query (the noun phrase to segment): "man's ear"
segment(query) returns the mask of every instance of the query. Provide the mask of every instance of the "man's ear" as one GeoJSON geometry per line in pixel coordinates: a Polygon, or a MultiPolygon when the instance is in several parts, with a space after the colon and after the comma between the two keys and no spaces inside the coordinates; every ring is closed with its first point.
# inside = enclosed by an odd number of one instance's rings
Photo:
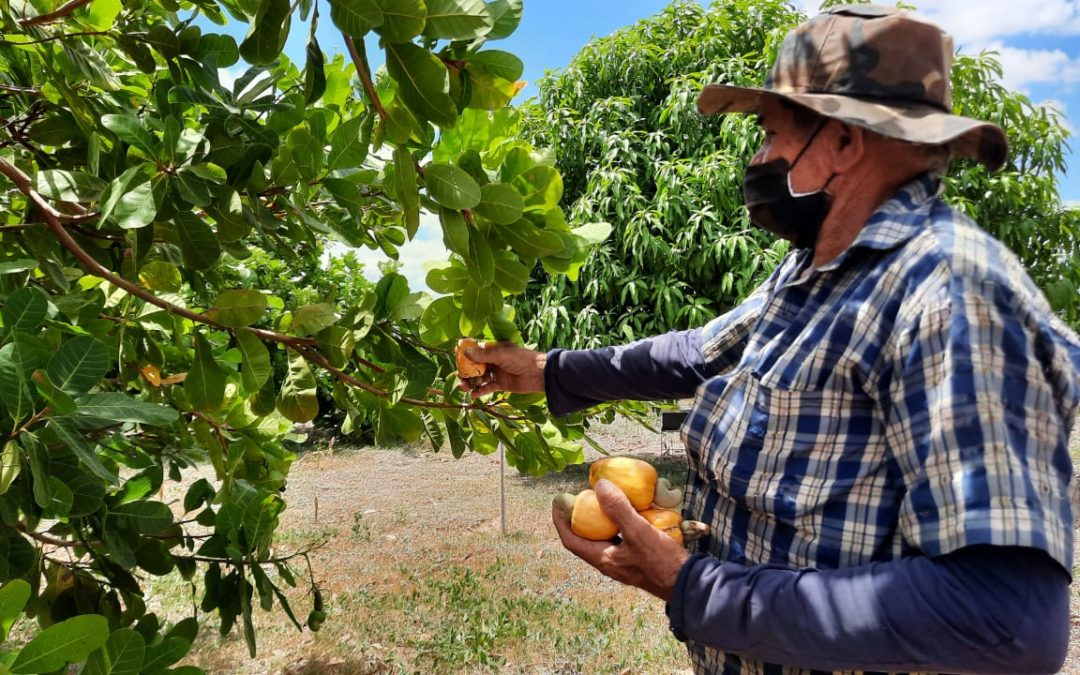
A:
{"type": "Polygon", "coordinates": [[[865,154],[866,132],[860,127],[839,122],[835,122],[833,136],[833,172],[842,173],[848,171],[853,167],[858,164],[865,154]]]}

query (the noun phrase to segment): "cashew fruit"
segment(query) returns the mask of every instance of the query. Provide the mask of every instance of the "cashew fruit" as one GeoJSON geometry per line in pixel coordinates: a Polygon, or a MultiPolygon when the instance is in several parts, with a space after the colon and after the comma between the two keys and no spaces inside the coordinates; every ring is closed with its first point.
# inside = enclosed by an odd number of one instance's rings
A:
{"type": "Polygon", "coordinates": [[[455,355],[457,370],[459,378],[464,380],[481,377],[487,371],[487,364],[474,362],[465,355],[465,350],[469,348],[475,348],[479,347],[478,343],[474,339],[468,338],[462,338],[458,341],[455,355]]]}
{"type": "MultiPolygon", "coordinates": [[[[586,489],[576,496],[568,493],[563,493],[556,496],[554,500],[555,505],[571,520],[571,529],[577,536],[595,541],[601,541],[613,538],[619,531],[617,524],[609,518],[600,506],[594,490],[586,489]]],[[[653,507],[638,513],[653,526],[681,544],[701,538],[709,533],[709,526],[698,521],[683,520],[680,513],[670,509],[653,507]]]]}
{"type": "Polygon", "coordinates": [[[619,456],[611,456],[594,461],[589,467],[589,486],[594,489],[599,479],[608,479],[624,492],[635,509],[640,512],[649,508],[654,498],[658,475],[656,469],[648,462],[634,458],[619,456]]]}

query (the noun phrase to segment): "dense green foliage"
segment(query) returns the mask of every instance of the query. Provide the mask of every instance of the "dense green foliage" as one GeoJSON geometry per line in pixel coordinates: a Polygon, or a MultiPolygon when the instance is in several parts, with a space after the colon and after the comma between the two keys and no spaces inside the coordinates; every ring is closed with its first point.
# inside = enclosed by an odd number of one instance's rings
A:
{"type": "MultiPolygon", "coordinates": [[[[539,263],[551,274],[574,271],[610,230],[601,223],[571,229],[559,206],[563,187],[551,155],[519,140],[517,113],[506,105],[519,89],[520,59],[488,45],[512,33],[521,19],[521,0],[70,0],[0,0],[0,181],[0,575],[0,639],[20,614],[35,619],[41,631],[20,651],[0,652],[0,672],[48,672],[88,658],[88,673],[167,672],[189,649],[198,627],[192,618],[169,628],[144,608],[143,580],[175,572],[192,582],[201,612],[219,612],[223,635],[241,622],[250,650],[256,650],[253,607],[280,607],[301,628],[281,588],[298,584],[294,566],[307,552],[278,550],[273,542],[292,456],[285,444],[294,426],[336,406],[346,432],[364,426],[382,443],[427,438],[435,448],[489,453],[504,445],[510,465],[540,474],[581,460],[582,417],[550,422],[538,397],[499,397],[473,403],[458,390],[451,349],[459,336],[520,339],[504,297],[523,292],[531,269],[539,263]],[[378,283],[365,282],[353,262],[326,263],[323,253],[328,240],[383,250],[389,260],[417,232],[421,210],[439,215],[450,256],[427,280],[438,297],[414,289],[388,264],[378,283]],[[328,60],[314,36],[316,22],[334,22],[351,57],[328,60]],[[159,490],[197,465],[212,467],[212,478],[191,480],[178,504],[160,501],[159,490]],[[302,68],[281,54],[292,25],[311,31],[302,68]],[[386,55],[386,71],[370,73],[363,37],[374,30],[386,55]],[[197,19],[250,25],[245,40],[199,29],[197,19]],[[232,87],[222,86],[219,73],[243,59],[250,66],[232,87]]],[[[326,618],[314,571],[306,571],[312,630],[326,618]]]]}
{"type": "MultiPolygon", "coordinates": [[[[752,115],[702,118],[694,106],[702,85],[714,82],[759,86],[785,33],[805,17],[780,0],[717,0],[706,11],[696,2],[678,0],[658,15],[587,45],[564,70],[541,81],[539,101],[526,110],[525,130],[534,143],[554,148],[573,220],[602,220],[612,223],[616,234],[594,253],[576,279],[538,276],[529,293],[514,301],[521,315],[529,317],[525,338],[544,346],[596,346],[699,325],[739,303],[774,267],[788,247],[750,225],[740,194],[742,173],[761,139],[752,115]]],[[[1007,129],[1012,149],[1008,166],[993,175],[971,162],[956,162],[948,178],[947,197],[1018,253],[1066,320],[1080,324],[1080,213],[1063,208],[1054,173],[1062,171],[1067,131],[1058,116],[1000,85],[1000,66],[991,54],[958,57],[953,72],[956,112],[997,122],[1007,129]]]]}

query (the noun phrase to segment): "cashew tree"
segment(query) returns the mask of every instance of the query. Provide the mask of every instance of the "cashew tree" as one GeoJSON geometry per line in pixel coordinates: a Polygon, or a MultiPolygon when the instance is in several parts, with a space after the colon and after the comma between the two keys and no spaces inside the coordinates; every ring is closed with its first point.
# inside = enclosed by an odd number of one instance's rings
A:
{"type": "Polygon", "coordinates": [[[218,612],[223,635],[240,624],[252,655],[256,649],[254,607],[283,610],[298,628],[317,629],[326,617],[308,549],[284,550],[273,543],[289,472],[293,427],[320,414],[319,381],[348,432],[363,425],[382,443],[425,440],[456,455],[504,450],[510,465],[537,475],[582,460],[583,417],[550,420],[539,396],[497,396],[473,402],[458,390],[451,349],[460,337],[521,340],[507,297],[522,293],[537,264],[553,274],[574,273],[610,230],[604,223],[570,223],[560,206],[564,185],[551,153],[522,140],[518,110],[508,105],[520,88],[521,60],[491,45],[512,33],[521,21],[522,0],[0,0],[0,532],[0,641],[13,629],[22,637],[0,647],[0,673],[55,672],[80,662],[84,673],[197,672],[175,664],[187,653],[199,627],[194,617],[166,626],[144,603],[147,576],[177,573],[191,583],[200,612],[218,612]],[[427,274],[428,289],[415,289],[389,264],[375,283],[350,283],[337,268],[343,289],[284,293],[283,282],[304,285],[306,270],[327,266],[327,243],[381,250],[390,261],[417,232],[422,218],[438,219],[448,255],[427,274]],[[345,53],[328,59],[315,34],[330,21],[345,53]],[[302,64],[282,53],[290,29],[309,35],[302,64]],[[294,611],[282,589],[306,585],[311,605],[294,611]],[[229,21],[249,26],[243,40],[203,28],[229,21]],[[373,73],[366,50],[376,44],[386,65],[373,73]],[[227,87],[220,76],[227,67],[243,73],[227,87]],[[179,483],[181,497],[167,501],[162,488],[179,483]]]}

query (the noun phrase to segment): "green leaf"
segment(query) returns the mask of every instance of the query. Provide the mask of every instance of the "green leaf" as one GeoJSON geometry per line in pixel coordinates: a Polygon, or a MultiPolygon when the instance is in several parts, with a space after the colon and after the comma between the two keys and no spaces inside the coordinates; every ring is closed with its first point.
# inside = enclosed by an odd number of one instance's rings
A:
{"type": "Polygon", "coordinates": [[[91,4],[87,13],[87,23],[98,31],[105,31],[112,27],[115,20],[122,8],[122,4],[121,0],[97,0],[91,4]]]}
{"type": "Polygon", "coordinates": [[[0,643],[6,641],[10,628],[21,615],[31,594],[31,587],[27,582],[21,579],[14,579],[0,587],[0,643]]]}
{"type": "Polygon", "coordinates": [[[346,121],[335,129],[330,138],[330,150],[327,161],[328,168],[332,170],[360,166],[367,158],[370,139],[370,131],[365,138],[364,130],[366,114],[361,114],[346,121]]]}
{"type": "Polygon", "coordinates": [[[190,403],[195,409],[203,411],[213,411],[219,409],[223,403],[226,381],[226,374],[214,359],[211,346],[202,335],[196,333],[194,338],[195,346],[195,358],[190,371],[184,383],[184,389],[190,403]]]}
{"type": "Polygon", "coordinates": [[[494,27],[485,37],[489,40],[504,39],[513,33],[521,22],[523,11],[523,0],[494,0],[487,4],[494,20],[494,27]]]}
{"type": "Polygon", "coordinates": [[[318,400],[316,394],[316,381],[306,361],[302,356],[294,354],[290,359],[288,376],[282,386],[277,399],[276,408],[284,416],[291,421],[301,423],[309,421],[315,418],[319,411],[318,400]]]}
{"type": "Polygon", "coordinates": [[[469,40],[486,35],[494,27],[494,19],[490,10],[483,0],[427,0],[428,9],[427,24],[424,34],[428,37],[452,40],[469,40]]]}
{"type": "Polygon", "coordinates": [[[573,234],[584,239],[591,245],[598,245],[604,242],[611,235],[613,228],[609,223],[603,222],[595,222],[586,224],[572,230],[573,234]]]}
{"type": "Polygon", "coordinates": [[[426,276],[426,283],[433,290],[441,294],[453,294],[463,290],[470,277],[470,273],[462,267],[452,266],[432,269],[426,276]]]}
{"type": "Polygon", "coordinates": [[[111,366],[108,350],[103,343],[93,337],[84,335],[71,338],[64,342],[48,363],[46,373],[50,382],[63,391],[75,395],[87,392],[103,378],[111,366]]]}
{"type": "Polygon", "coordinates": [[[565,245],[562,239],[557,233],[540,229],[524,218],[511,225],[499,226],[498,231],[499,236],[521,255],[527,258],[542,258],[562,251],[565,245]]]}
{"type": "MultiPolygon", "coordinates": [[[[157,202],[154,195],[154,187],[151,179],[147,178],[140,182],[136,182],[125,190],[116,202],[112,214],[117,226],[122,229],[137,229],[147,226],[153,222],[158,212],[157,202]]],[[[116,194],[111,187],[110,192],[116,194]]]]}
{"type": "Polygon", "coordinates": [[[106,643],[90,655],[80,675],[137,675],[141,672],[145,653],[145,642],[143,637],[136,631],[130,628],[119,628],[110,635],[106,643]]]}
{"type": "MultiPolygon", "coordinates": [[[[8,490],[15,479],[21,473],[21,455],[17,442],[9,440],[4,444],[2,453],[0,453],[0,495],[5,494],[8,490]]],[[[4,576],[0,573],[0,577],[4,576]]]]}
{"type": "Polygon", "coordinates": [[[492,249],[485,237],[477,235],[470,239],[470,254],[466,260],[468,271],[473,281],[479,286],[485,287],[490,285],[494,280],[495,264],[492,249]]]}
{"type": "Polygon", "coordinates": [[[51,418],[49,426],[59,439],[79,458],[83,465],[95,475],[112,485],[116,486],[120,485],[119,477],[104,466],[92,447],[84,438],[67,418],[51,418]]]}
{"type": "Polygon", "coordinates": [[[404,146],[396,146],[394,153],[394,180],[398,197],[406,213],[411,213],[418,219],[420,199],[414,158],[404,146]]]}
{"type": "Polygon", "coordinates": [[[512,185],[524,196],[525,210],[530,211],[546,211],[558,206],[563,194],[563,183],[562,178],[558,171],[551,167],[540,165],[531,168],[514,178],[512,185]]]}
{"type": "Polygon", "coordinates": [[[153,261],[142,267],[139,271],[139,282],[149,290],[175,293],[179,291],[183,282],[179,269],[171,263],[163,261],[153,261]]]}
{"type": "Polygon", "coordinates": [[[241,330],[236,332],[236,339],[242,355],[242,360],[241,376],[244,389],[250,394],[257,393],[270,376],[272,372],[269,353],[263,341],[250,332],[241,330]]]}
{"type": "Polygon", "coordinates": [[[210,318],[224,326],[232,328],[239,328],[248,326],[258,320],[263,314],[267,307],[267,300],[265,295],[257,290],[249,289],[234,289],[226,291],[219,295],[214,304],[206,313],[210,318]]]}
{"type": "Polygon", "coordinates": [[[317,333],[317,343],[323,353],[334,367],[343,369],[350,358],[355,345],[355,338],[353,330],[342,326],[331,326],[317,333]]]}
{"type": "Polygon", "coordinates": [[[194,269],[201,270],[210,268],[216,263],[220,256],[221,252],[218,240],[212,229],[203,219],[192,213],[186,211],[178,213],[174,219],[176,226],[176,232],[185,264],[194,269]]]}
{"type": "Polygon", "coordinates": [[[155,501],[136,501],[116,506],[110,510],[107,517],[114,526],[130,533],[142,535],[154,535],[169,527],[173,524],[173,514],[166,504],[155,501]]]}
{"type": "Polygon", "coordinates": [[[462,313],[460,326],[464,335],[478,334],[484,325],[493,308],[490,287],[481,287],[469,281],[462,293],[461,300],[462,313]]]}
{"type": "Polygon", "coordinates": [[[374,0],[330,0],[332,21],[342,32],[358,38],[383,23],[383,17],[378,5],[374,0]]]}
{"type": "Polygon", "coordinates": [[[511,294],[519,294],[525,292],[530,274],[529,269],[510,254],[504,251],[496,253],[494,263],[495,267],[494,278],[495,283],[504,291],[511,294]]]}
{"type": "Polygon", "coordinates": [[[306,49],[306,62],[304,70],[305,79],[304,90],[305,101],[310,105],[319,100],[326,90],[325,59],[314,33],[315,25],[313,21],[312,30],[306,49]]]}
{"type": "Polygon", "coordinates": [[[0,263],[0,275],[21,273],[35,269],[38,264],[36,260],[28,258],[19,258],[17,259],[7,260],[0,263]]]}
{"type": "Polygon", "coordinates": [[[133,114],[127,113],[120,114],[106,114],[101,117],[101,122],[103,126],[114,134],[122,141],[145,152],[151,158],[156,158],[161,149],[161,142],[147,130],[140,118],[133,114]]]}
{"type": "Polygon", "coordinates": [[[396,43],[408,42],[421,33],[425,28],[427,13],[427,7],[424,0],[374,0],[382,12],[383,22],[376,30],[387,42],[396,43]]]}
{"type": "Polygon", "coordinates": [[[477,69],[496,77],[512,82],[520,78],[524,70],[524,65],[520,58],[511,53],[499,50],[486,50],[467,56],[466,61],[470,70],[477,69]]]}
{"type": "Polygon", "coordinates": [[[312,335],[336,323],[339,319],[332,304],[326,303],[319,303],[302,307],[294,311],[290,331],[293,335],[302,337],[312,335]]]}
{"type": "Polygon", "coordinates": [[[75,413],[77,406],[71,397],[52,383],[45,372],[41,370],[35,370],[31,377],[37,391],[49,406],[51,415],[70,415],[75,413]]]}
{"type": "Polygon", "coordinates": [[[79,416],[111,421],[139,423],[155,426],[164,426],[175,422],[179,417],[179,413],[173,408],[145,401],[140,401],[120,392],[107,392],[96,394],[89,394],[77,399],[78,409],[77,415],[79,416]]]}
{"type": "Polygon", "coordinates": [[[0,349],[0,379],[4,384],[0,389],[0,399],[7,411],[9,418],[16,423],[31,415],[34,410],[34,403],[25,374],[16,360],[16,348],[14,344],[9,344],[0,349]]]}
{"type": "Polygon", "coordinates": [[[240,55],[251,65],[269,65],[275,62],[283,52],[291,24],[291,10],[289,0],[261,0],[258,11],[251,23],[249,31],[239,48],[240,55]]]}
{"type": "Polygon", "coordinates": [[[108,620],[103,616],[90,614],[75,617],[50,626],[39,633],[22,649],[10,667],[12,673],[43,673],[55,671],[70,663],[75,663],[85,660],[90,653],[105,643],[109,637],[108,620]]]}
{"type": "Polygon", "coordinates": [[[504,183],[491,183],[481,187],[481,202],[474,208],[477,214],[497,224],[509,225],[520,219],[523,213],[524,205],[523,197],[512,187],[504,183]]]}
{"type": "Polygon", "coordinates": [[[209,33],[202,36],[195,53],[195,57],[211,68],[227,68],[235,64],[239,59],[239,50],[235,39],[229,35],[209,33]]]}
{"type": "Polygon", "coordinates": [[[94,176],[82,172],[55,169],[39,171],[34,177],[33,189],[44,196],[58,200],[76,202],[84,202],[97,201],[106,186],[105,182],[94,176]]]}
{"type": "Polygon", "coordinates": [[[473,208],[481,202],[481,188],[473,178],[464,170],[454,165],[439,163],[430,163],[424,168],[425,182],[429,195],[442,206],[457,210],[473,208]]]}
{"type": "Polygon", "coordinates": [[[30,286],[16,291],[8,296],[0,312],[4,327],[7,332],[21,331],[29,333],[37,329],[44,321],[48,313],[48,295],[38,287],[30,286]]]}
{"type": "Polygon", "coordinates": [[[388,43],[385,47],[387,56],[386,65],[388,72],[398,84],[399,94],[409,108],[422,120],[429,120],[441,127],[452,127],[458,118],[457,108],[449,93],[449,76],[445,64],[437,57],[425,49],[411,43],[388,43]]]}
{"type": "Polygon", "coordinates": [[[446,248],[463,256],[468,255],[469,249],[470,230],[462,213],[458,210],[442,208],[439,213],[440,220],[443,231],[443,241],[446,248]]]}

